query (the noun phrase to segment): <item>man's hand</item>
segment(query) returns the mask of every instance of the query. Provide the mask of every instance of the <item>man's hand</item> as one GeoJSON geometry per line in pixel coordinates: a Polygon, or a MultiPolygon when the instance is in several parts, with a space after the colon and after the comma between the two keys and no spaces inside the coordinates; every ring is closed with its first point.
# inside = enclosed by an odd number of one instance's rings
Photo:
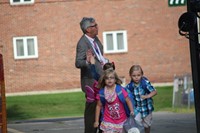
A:
{"type": "Polygon", "coordinates": [[[86,61],[89,63],[91,63],[91,59],[92,55],[93,54],[91,49],[87,49],[89,50],[86,52],[86,61]]]}

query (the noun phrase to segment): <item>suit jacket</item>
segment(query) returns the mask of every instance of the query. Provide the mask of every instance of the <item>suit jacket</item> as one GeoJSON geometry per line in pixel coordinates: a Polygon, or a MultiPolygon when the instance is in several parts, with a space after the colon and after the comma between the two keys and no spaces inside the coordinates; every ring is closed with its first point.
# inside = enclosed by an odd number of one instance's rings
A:
{"type": "MultiPolygon", "coordinates": [[[[92,75],[92,71],[90,65],[91,64],[86,63],[86,51],[87,53],[88,49],[92,49],[94,54],[96,54],[93,49],[92,46],[92,45],[88,39],[84,34],[80,39],[77,44],[76,51],[76,55],[75,66],[80,69],[81,81],[81,88],[84,93],[85,91],[85,85],[92,86],[94,82],[94,77],[92,75]]],[[[98,56],[95,56],[95,67],[97,72],[101,75],[103,71],[102,68],[100,61],[96,58],[98,56]]],[[[95,40],[103,56],[103,46],[99,40],[97,36],[95,39],[95,40]]]]}

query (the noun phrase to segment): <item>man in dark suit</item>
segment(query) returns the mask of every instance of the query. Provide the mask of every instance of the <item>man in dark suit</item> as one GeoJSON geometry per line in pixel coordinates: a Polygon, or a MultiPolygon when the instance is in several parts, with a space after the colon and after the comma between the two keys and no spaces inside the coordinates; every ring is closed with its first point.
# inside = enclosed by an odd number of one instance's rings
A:
{"type": "MultiPolygon", "coordinates": [[[[90,66],[90,60],[87,55],[87,53],[93,54],[95,59],[95,67],[98,74],[101,75],[103,71],[102,66],[106,63],[106,59],[103,56],[103,46],[99,40],[97,36],[98,34],[98,26],[94,18],[89,18],[85,17],[81,20],[80,25],[82,32],[83,30],[83,34],[82,36],[78,42],[76,50],[76,57],[75,66],[80,69],[81,75],[81,88],[84,93],[85,93],[85,85],[93,87],[92,86],[94,82],[94,78],[93,78],[90,66]]],[[[96,101],[92,102],[86,102],[84,116],[85,129],[85,133],[96,133],[97,129],[93,127],[93,126],[95,119],[95,115],[96,101]]]]}

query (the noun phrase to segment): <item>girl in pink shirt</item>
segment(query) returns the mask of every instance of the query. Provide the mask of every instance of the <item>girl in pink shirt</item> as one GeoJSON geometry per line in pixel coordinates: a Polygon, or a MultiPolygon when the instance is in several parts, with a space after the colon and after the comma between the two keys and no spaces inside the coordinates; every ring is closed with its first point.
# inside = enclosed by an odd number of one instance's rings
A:
{"type": "MultiPolygon", "coordinates": [[[[119,86],[122,82],[119,78],[115,71],[113,70],[107,69],[109,70],[106,70],[99,80],[98,84],[98,88],[100,88],[104,89],[105,101],[105,105],[103,108],[104,111],[102,121],[100,125],[100,129],[104,132],[102,133],[122,133],[123,131],[123,125],[127,118],[123,103],[120,100],[116,92],[116,86],[119,86]]],[[[95,120],[94,127],[98,127],[99,123],[99,117],[101,109],[103,105],[100,100],[99,94],[97,97],[97,102],[95,120]]],[[[133,115],[134,115],[133,107],[131,102],[128,96],[128,93],[121,87],[122,88],[122,92],[125,98],[125,100],[130,110],[132,116],[133,115]]]]}

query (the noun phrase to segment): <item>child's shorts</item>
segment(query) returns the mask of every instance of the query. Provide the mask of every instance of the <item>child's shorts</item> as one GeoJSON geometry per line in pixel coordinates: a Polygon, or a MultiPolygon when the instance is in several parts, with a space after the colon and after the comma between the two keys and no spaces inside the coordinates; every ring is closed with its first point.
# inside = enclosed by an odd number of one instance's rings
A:
{"type": "Polygon", "coordinates": [[[141,125],[142,125],[146,128],[150,127],[152,123],[152,113],[151,113],[144,118],[142,118],[140,113],[138,113],[135,118],[135,120],[141,123],[141,125]]]}
{"type": "Polygon", "coordinates": [[[125,121],[118,124],[110,123],[111,122],[102,121],[100,127],[100,128],[103,132],[110,133],[122,133],[123,131],[123,125],[125,121]]]}

